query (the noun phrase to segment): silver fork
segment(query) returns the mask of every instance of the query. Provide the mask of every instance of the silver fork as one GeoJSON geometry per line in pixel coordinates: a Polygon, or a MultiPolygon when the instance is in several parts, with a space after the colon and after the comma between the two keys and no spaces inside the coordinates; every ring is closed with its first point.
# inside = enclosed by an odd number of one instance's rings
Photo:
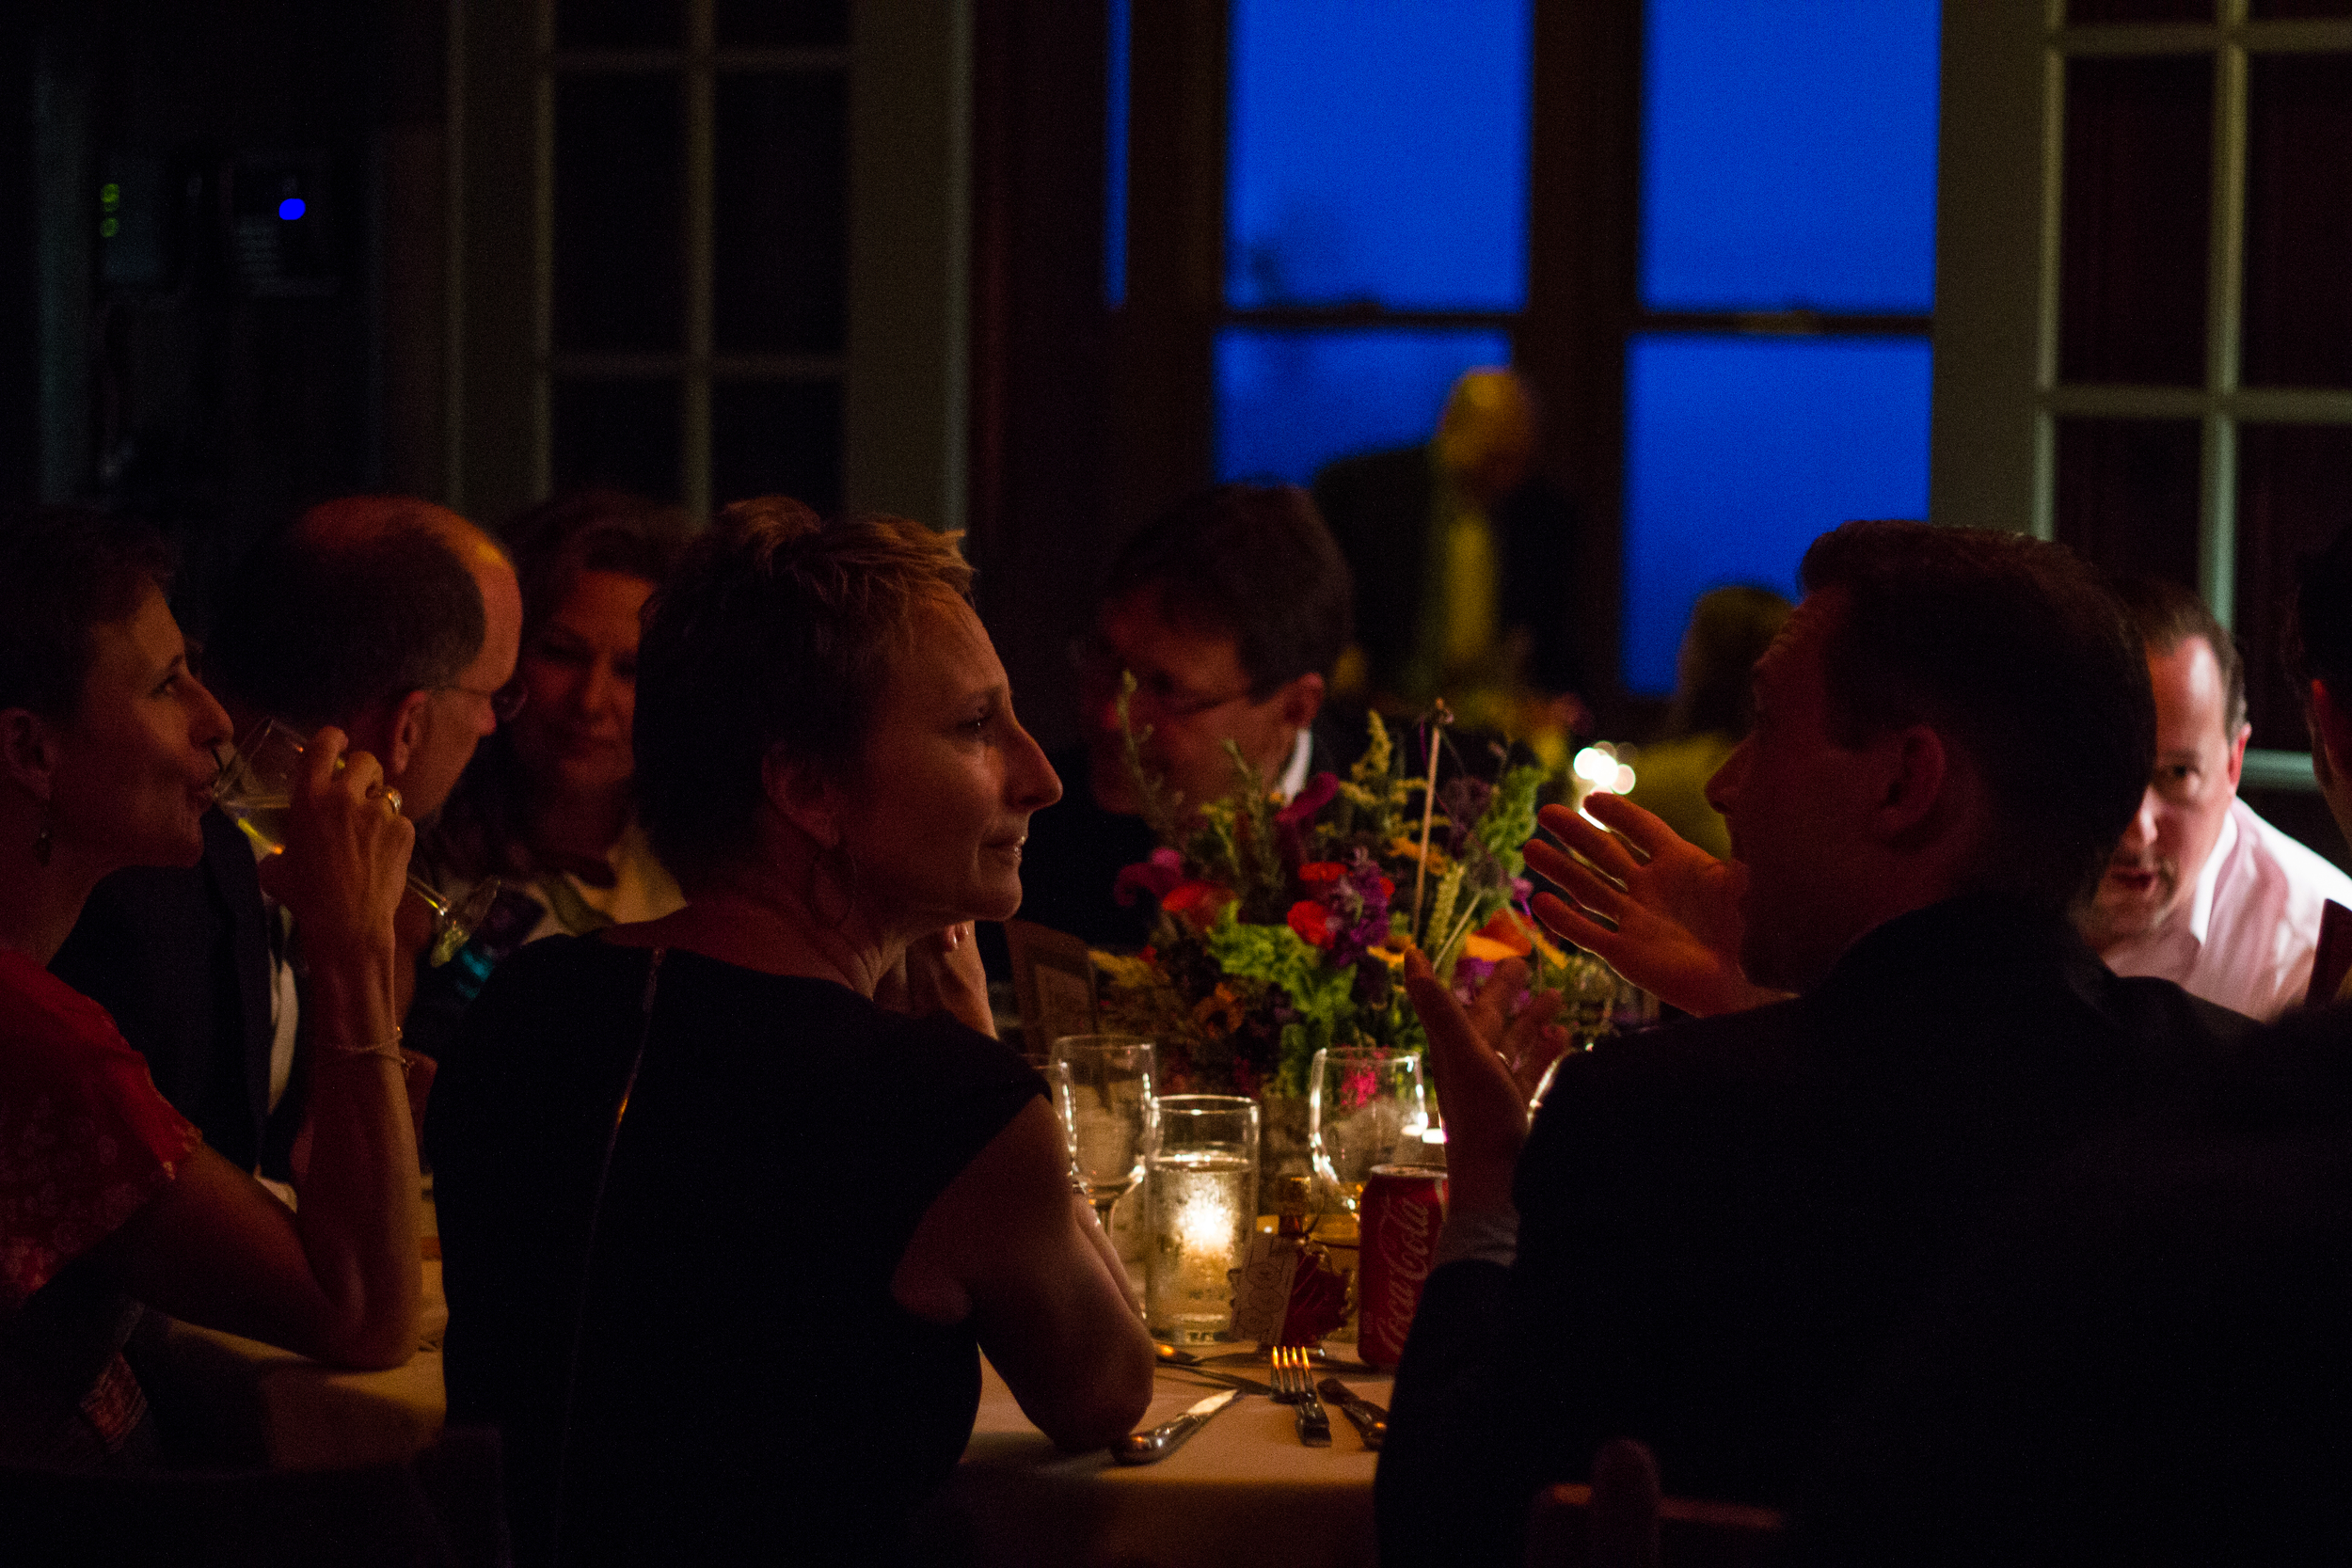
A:
{"type": "Polygon", "coordinates": [[[1277,1346],[1271,1352],[1275,1402],[1294,1405],[1295,1426],[1300,1441],[1307,1446],[1328,1447],[1332,1441],[1328,1418],[1315,1391],[1306,1348],[1277,1346]]]}

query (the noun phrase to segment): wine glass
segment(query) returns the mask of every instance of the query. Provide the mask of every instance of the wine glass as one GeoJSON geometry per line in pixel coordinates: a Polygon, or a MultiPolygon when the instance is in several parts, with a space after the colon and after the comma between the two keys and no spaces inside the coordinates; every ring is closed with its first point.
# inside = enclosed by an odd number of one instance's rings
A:
{"type": "Polygon", "coordinates": [[[1145,1159],[1156,1129],[1156,1053],[1152,1041],[1132,1036],[1069,1036],[1055,1040],[1051,1057],[1065,1072],[1056,1085],[1075,1170],[1107,1230],[1113,1205],[1143,1179],[1145,1159]]]}
{"type": "MultiPolygon", "coordinates": [[[[308,743],[297,731],[275,719],[264,721],[246,736],[224,770],[215,794],[215,803],[233,819],[264,856],[281,851],[294,781],[308,743]]],[[[438,967],[463,949],[494,904],[502,884],[495,878],[486,879],[455,906],[413,873],[406,879],[408,890],[432,911],[435,922],[429,962],[438,967]]]]}
{"type": "Polygon", "coordinates": [[[1419,1053],[1396,1053],[1375,1048],[1326,1048],[1313,1057],[1308,1080],[1310,1153],[1318,1180],[1336,1191],[1344,1210],[1356,1213],[1364,1183],[1375,1164],[1421,1162],[1424,1138],[1431,1132],[1419,1053]]]}

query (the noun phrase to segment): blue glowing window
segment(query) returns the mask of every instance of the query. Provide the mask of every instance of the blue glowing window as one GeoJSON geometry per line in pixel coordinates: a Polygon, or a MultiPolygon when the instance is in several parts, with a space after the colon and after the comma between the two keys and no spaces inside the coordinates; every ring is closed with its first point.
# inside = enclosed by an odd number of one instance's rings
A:
{"type": "Polygon", "coordinates": [[[1677,310],[1817,309],[1827,311],[1926,312],[1932,296],[1939,8],[1936,0],[1649,0],[1645,8],[1640,292],[1649,309],[1677,310]]]}
{"type": "Polygon", "coordinates": [[[1525,297],[1531,27],[1530,0],[1234,0],[1232,7],[1226,295],[1234,308],[1371,302],[1391,307],[1518,310],[1525,297]]]}
{"type": "Polygon", "coordinates": [[[1305,484],[1323,465],[1343,455],[1425,441],[1432,433],[1453,381],[1467,368],[1509,361],[1510,341],[1500,331],[1408,330],[1311,332],[1232,328],[1221,332],[1216,341],[1217,476],[1220,480],[1274,478],[1305,484]]]}
{"type": "Polygon", "coordinates": [[[291,222],[300,219],[307,210],[305,201],[298,198],[286,198],[279,202],[277,209],[278,216],[283,221],[291,222]]]}
{"type": "Polygon", "coordinates": [[[1107,71],[1106,92],[1104,292],[1106,305],[1116,308],[1125,302],[1126,274],[1130,55],[1132,25],[1130,0],[1107,0],[1107,71]]]}
{"type": "Polygon", "coordinates": [[[1796,566],[1815,535],[1856,517],[1921,517],[1926,512],[1931,355],[1924,339],[1742,338],[1660,334],[1637,336],[1629,345],[1623,662],[1628,689],[1659,695],[1674,689],[1677,652],[1693,603],[1703,592],[1729,583],[1756,583],[1796,598],[1796,566]]]}

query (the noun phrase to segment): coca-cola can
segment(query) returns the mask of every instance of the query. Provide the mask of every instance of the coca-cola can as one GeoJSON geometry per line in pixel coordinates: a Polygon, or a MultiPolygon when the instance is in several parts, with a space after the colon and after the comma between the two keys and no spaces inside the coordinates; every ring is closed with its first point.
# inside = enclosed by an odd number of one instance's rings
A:
{"type": "Polygon", "coordinates": [[[1432,1261],[1444,1214],[1446,1174],[1442,1168],[1403,1165],[1374,1166],[1363,1188],[1360,1203],[1359,1316],[1358,1355],[1366,1363],[1387,1370],[1397,1367],[1432,1261]]]}

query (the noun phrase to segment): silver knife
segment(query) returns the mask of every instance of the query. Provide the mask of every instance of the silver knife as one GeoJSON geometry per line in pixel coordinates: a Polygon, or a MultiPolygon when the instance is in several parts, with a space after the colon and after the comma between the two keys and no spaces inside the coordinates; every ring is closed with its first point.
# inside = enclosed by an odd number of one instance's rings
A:
{"type": "Polygon", "coordinates": [[[1152,1464],[1171,1453],[1219,1411],[1238,1397],[1240,1390],[1229,1388],[1200,1400],[1176,1419],[1142,1433],[1132,1433],[1112,1444],[1111,1455],[1118,1464],[1132,1465],[1152,1464]]]}
{"type": "Polygon", "coordinates": [[[1358,1431],[1367,1449],[1379,1450],[1386,1434],[1386,1409],[1356,1394],[1336,1377],[1327,1377],[1318,1384],[1318,1391],[1323,1399],[1335,1405],[1358,1431]]]}
{"type": "Polygon", "coordinates": [[[1202,1367],[1164,1364],[1159,1370],[1169,1374],[1188,1376],[1234,1388],[1242,1392],[1273,1398],[1275,1390],[1267,1384],[1232,1373],[1202,1367]]]}

